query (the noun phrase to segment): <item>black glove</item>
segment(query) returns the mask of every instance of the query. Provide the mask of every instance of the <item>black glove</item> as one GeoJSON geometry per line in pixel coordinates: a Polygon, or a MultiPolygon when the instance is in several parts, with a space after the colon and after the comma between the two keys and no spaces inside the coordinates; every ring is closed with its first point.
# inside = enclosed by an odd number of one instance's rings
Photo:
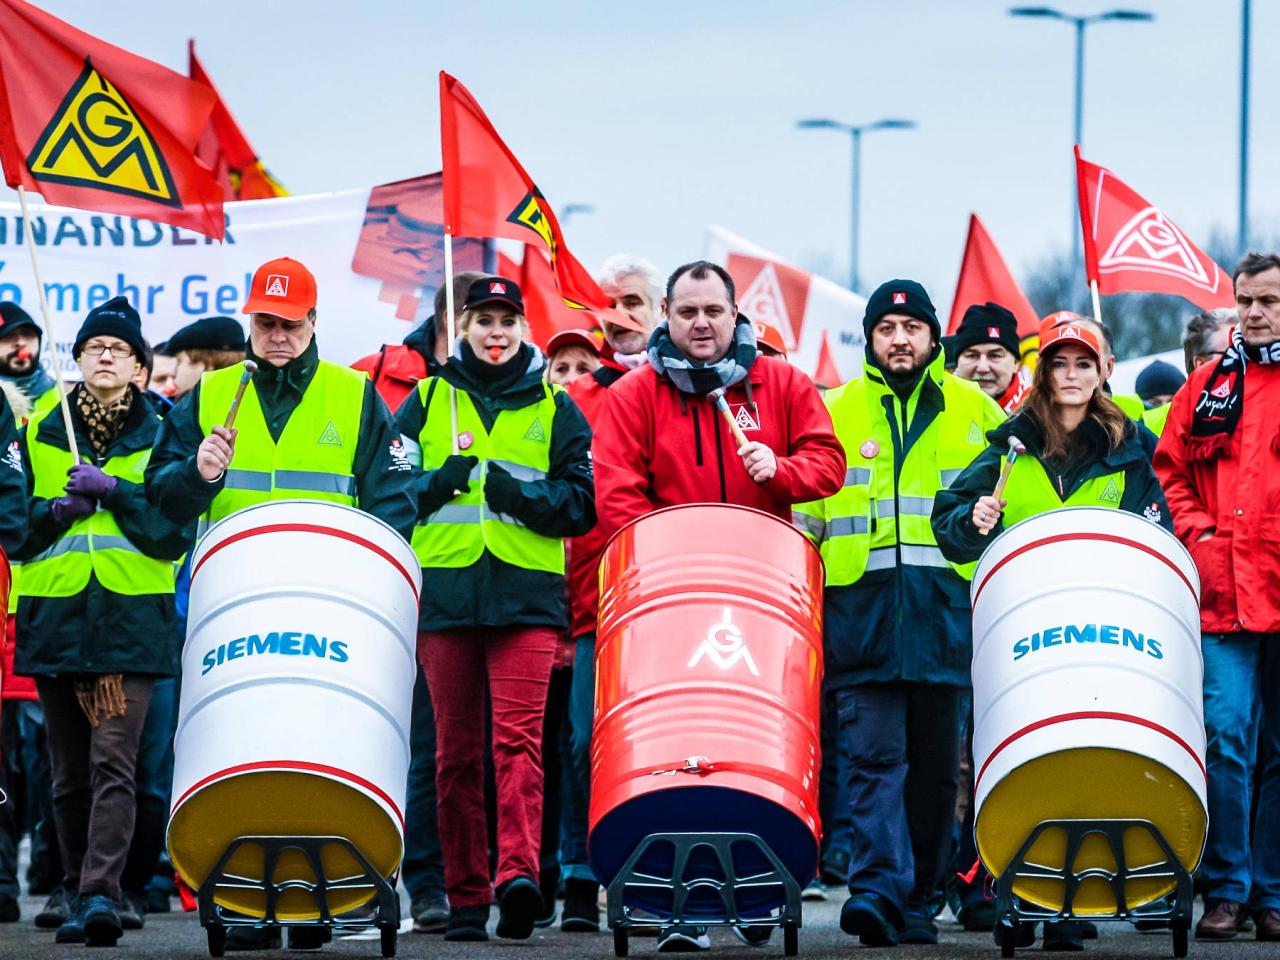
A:
{"type": "Polygon", "coordinates": [[[438,469],[434,471],[428,484],[428,494],[431,499],[444,503],[454,498],[457,494],[470,491],[469,478],[471,471],[480,463],[476,456],[455,455],[447,457],[438,469]]]}
{"type": "Polygon", "coordinates": [[[496,512],[510,516],[514,516],[514,509],[523,499],[518,481],[497,464],[490,462],[485,480],[485,500],[488,506],[496,512]]]}

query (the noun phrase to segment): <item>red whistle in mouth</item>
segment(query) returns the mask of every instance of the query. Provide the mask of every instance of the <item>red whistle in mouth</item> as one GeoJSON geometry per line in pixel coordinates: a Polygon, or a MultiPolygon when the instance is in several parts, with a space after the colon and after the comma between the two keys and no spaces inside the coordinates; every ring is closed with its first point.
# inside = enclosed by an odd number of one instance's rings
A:
{"type": "Polygon", "coordinates": [[[491,360],[496,361],[499,359],[502,353],[502,348],[496,345],[489,348],[489,352],[491,360]]]}
{"type": "Polygon", "coordinates": [[[30,351],[25,348],[20,348],[16,354],[16,358],[22,360],[30,359],[31,355],[30,351]]]}

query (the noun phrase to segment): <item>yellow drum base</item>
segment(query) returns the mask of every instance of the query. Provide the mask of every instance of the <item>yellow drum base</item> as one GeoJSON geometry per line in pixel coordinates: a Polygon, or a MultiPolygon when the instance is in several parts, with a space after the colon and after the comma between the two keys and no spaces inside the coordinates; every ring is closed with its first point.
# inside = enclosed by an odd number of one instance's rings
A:
{"type": "MultiPolygon", "coordinates": [[[[198,889],[234,840],[242,836],[339,836],[348,839],[384,877],[391,878],[403,855],[403,840],[396,821],[379,803],[354,787],[326,777],[302,772],[267,770],[246,773],[210,784],[189,797],[173,814],[168,830],[168,849],[176,871],[192,889],[198,889]]],[[[277,917],[282,920],[319,919],[313,896],[297,889],[284,892],[277,903],[277,917]]],[[[214,900],[220,905],[252,917],[265,916],[265,893],[220,889],[214,900]]],[[[323,849],[320,862],[329,881],[362,873],[363,869],[343,847],[330,844],[323,849]]],[[[224,872],[256,880],[263,879],[263,851],[255,845],[242,846],[224,868],[224,872]]],[[[288,850],[279,857],[273,881],[277,884],[292,880],[316,882],[314,871],[299,851],[288,850]]],[[[338,890],[327,895],[329,912],[336,914],[359,907],[373,899],[373,890],[338,890]]]]}
{"type": "MultiPolygon", "coordinates": [[[[979,854],[993,876],[999,878],[1039,822],[1060,819],[1147,819],[1158,829],[1188,873],[1198,866],[1206,835],[1207,815],[1194,790],[1170,769],[1146,756],[1109,748],[1080,748],[1043,755],[1014,769],[990,791],[978,813],[975,828],[979,854]]],[[[1116,899],[1103,878],[1089,878],[1078,888],[1073,905],[1073,916],[1108,915],[1118,910],[1116,899]]],[[[1017,880],[1012,889],[1017,896],[1047,909],[1062,909],[1065,894],[1063,881],[1048,879],[1017,880]]],[[[1147,830],[1130,829],[1124,837],[1124,853],[1129,869],[1164,861],[1164,855],[1147,830]]],[[[1060,829],[1043,832],[1025,859],[1051,869],[1063,869],[1067,839],[1060,829]]],[[[1094,834],[1085,839],[1072,866],[1075,873],[1093,868],[1115,871],[1118,866],[1104,837],[1094,834]]],[[[1173,880],[1151,879],[1128,880],[1124,892],[1130,908],[1153,901],[1175,890],[1173,880]]]]}

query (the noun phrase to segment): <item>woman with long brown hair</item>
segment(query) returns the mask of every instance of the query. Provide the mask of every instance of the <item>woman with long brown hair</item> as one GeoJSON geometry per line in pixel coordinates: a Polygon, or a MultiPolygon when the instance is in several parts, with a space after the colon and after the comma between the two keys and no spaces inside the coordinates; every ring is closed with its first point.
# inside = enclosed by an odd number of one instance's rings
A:
{"type": "Polygon", "coordinates": [[[936,495],[931,520],[940,549],[951,562],[965,563],[976,560],[998,531],[1028,517],[1061,507],[1084,506],[1115,508],[1142,515],[1170,530],[1171,523],[1165,498],[1137,433],[1144,428],[1133,423],[1106,393],[1101,364],[1102,349],[1097,334],[1085,323],[1064,323],[1050,330],[1042,344],[1033,385],[1018,413],[987,435],[991,445],[945,490],[936,495]],[[1011,437],[1026,449],[1014,462],[1002,500],[991,495],[1009,451],[1011,437]]]}

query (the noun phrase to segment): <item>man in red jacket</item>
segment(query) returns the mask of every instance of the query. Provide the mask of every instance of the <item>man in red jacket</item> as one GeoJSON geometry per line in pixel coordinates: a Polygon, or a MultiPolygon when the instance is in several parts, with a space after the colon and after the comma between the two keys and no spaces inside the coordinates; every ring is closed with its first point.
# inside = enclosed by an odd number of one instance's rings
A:
{"type": "Polygon", "coordinates": [[[1201,365],[1175,397],[1153,463],[1169,502],[1176,533],[1195,558],[1201,581],[1201,613],[1208,782],[1209,832],[1201,868],[1207,910],[1195,929],[1198,939],[1231,939],[1255,914],[1258,940],[1280,941],[1280,532],[1280,285],[1280,255],[1249,254],[1238,265],[1234,277],[1239,322],[1221,359],[1201,365]],[[1257,762],[1262,765],[1251,841],[1251,790],[1257,762]]]}
{"type": "MultiPolygon", "coordinates": [[[[633,519],[663,507],[698,502],[729,503],[758,508],[790,523],[793,504],[830,496],[842,487],[846,470],[845,456],[823,402],[812,382],[796,366],[758,353],[753,324],[737,310],[733,278],[720,266],[703,260],[679,266],[667,281],[663,309],[666,318],[649,338],[648,361],[612,386],[593,445],[600,536],[605,538],[633,519]],[[707,394],[723,387],[731,413],[749,440],[740,447],[707,394]]],[[[682,943],[659,943],[659,950],[706,948],[710,945],[701,929],[674,927],[663,932],[665,937],[682,943]]],[[[764,943],[770,928],[745,927],[738,934],[751,943],[764,943]]]]}

